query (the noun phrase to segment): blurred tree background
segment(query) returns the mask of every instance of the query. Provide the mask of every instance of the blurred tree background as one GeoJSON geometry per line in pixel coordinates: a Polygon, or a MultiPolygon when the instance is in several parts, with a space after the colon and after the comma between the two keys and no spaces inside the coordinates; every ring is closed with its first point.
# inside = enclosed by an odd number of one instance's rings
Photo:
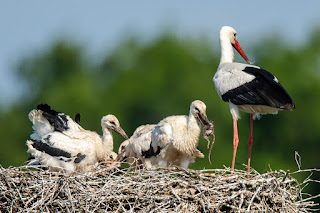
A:
{"type": "MultiPolygon", "coordinates": [[[[81,115],[81,124],[84,128],[101,133],[100,119],[107,114],[116,115],[127,134],[131,135],[138,126],[144,124],[153,124],[170,115],[188,114],[190,103],[198,98],[207,104],[207,117],[214,122],[216,139],[211,158],[212,166],[208,163],[206,143],[204,139],[200,139],[199,148],[207,157],[203,159],[199,159],[190,167],[194,169],[213,168],[223,168],[224,165],[231,166],[232,150],[232,121],[228,105],[219,99],[214,88],[212,78],[218,66],[220,58],[220,47],[206,37],[194,38],[182,38],[173,33],[164,33],[151,41],[143,42],[137,36],[123,40],[110,52],[105,55],[101,61],[96,61],[87,56],[86,47],[67,39],[62,39],[53,43],[48,49],[39,50],[35,53],[22,58],[14,71],[25,88],[23,98],[9,109],[1,111],[1,128],[2,142],[0,152],[0,163],[5,167],[23,165],[28,157],[25,142],[32,132],[31,123],[28,119],[28,113],[40,103],[48,103],[55,109],[73,117],[78,111],[81,115]]],[[[320,29],[312,32],[308,41],[301,46],[292,46],[288,41],[279,43],[280,38],[266,38],[256,42],[254,46],[248,47],[243,46],[244,50],[254,56],[256,64],[273,73],[290,94],[297,107],[293,112],[284,111],[275,116],[267,115],[254,122],[254,139],[252,165],[258,172],[265,172],[271,169],[296,171],[297,167],[294,156],[295,150],[302,156],[302,168],[320,168],[319,152],[320,146],[319,140],[320,134],[319,128],[320,114],[318,108],[320,104],[320,29]]],[[[249,131],[249,115],[242,112],[242,118],[238,123],[240,142],[237,154],[237,169],[244,169],[243,163],[247,164],[247,143],[249,131]]],[[[114,134],[115,151],[124,139],[114,134]]],[[[319,185],[308,189],[311,193],[319,193],[319,185]]],[[[236,57],[237,61],[245,63],[242,59],[236,57]]]]}

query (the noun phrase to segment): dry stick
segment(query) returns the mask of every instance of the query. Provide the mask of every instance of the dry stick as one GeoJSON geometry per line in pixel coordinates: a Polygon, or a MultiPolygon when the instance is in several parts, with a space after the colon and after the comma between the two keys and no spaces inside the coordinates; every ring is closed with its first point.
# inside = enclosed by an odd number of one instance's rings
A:
{"type": "Polygon", "coordinates": [[[240,213],[242,205],[244,201],[244,198],[243,191],[240,195],[240,199],[241,199],[239,204],[239,208],[238,206],[239,211],[238,212],[240,213]]]}
{"type": "Polygon", "coordinates": [[[292,175],[297,173],[308,172],[320,172],[320,169],[314,168],[312,169],[304,169],[292,172],[289,174],[292,175]]]}
{"type": "Polygon", "coordinates": [[[295,151],[295,160],[299,170],[301,170],[301,157],[297,151],[295,151]]]}
{"type": "MultiPolygon", "coordinates": [[[[64,173],[37,171],[21,171],[17,169],[0,170],[0,174],[15,183],[26,203],[34,194],[39,194],[41,199],[30,208],[23,207],[21,202],[17,202],[20,198],[11,183],[3,195],[8,197],[9,204],[0,203],[0,211],[52,211],[57,205],[67,211],[94,211],[95,206],[114,211],[132,211],[136,209],[147,209],[151,212],[159,210],[166,211],[181,211],[188,208],[192,211],[213,211],[220,212],[223,206],[228,207],[234,211],[245,211],[247,207],[244,203],[248,203],[255,198],[262,199],[257,202],[251,202],[250,211],[271,210],[264,199],[268,199],[275,204],[273,211],[284,211],[288,209],[303,212],[307,209],[316,206],[310,201],[314,199],[310,197],[304,202],[300,200],[298,204],[295,200],[301,193],[297,181],[289,175],[284,180],[285,172],[272,171],[264,174],[253,174],[253,180],[248,181],[245,177],[247,172],[236,169],[233,175],[229,175],[230,169],[207,170],[195,171],[190,169],[184,170],[168,169],[131,171],[131,169],[116,169],[112,170],[101,167],[94,171],[82,174],[76,173],[70,176],[64,173]],[[63,184],[61,190],[67,194],[61,194],[57,188],[58,182],[63,184]],[[258,187],[262,188],[259,195],[253,196],[258,187]],[[71,201],[79,201],[79,204],[73,206],[71,201]],[[234,195],[229,199],[225,199],[230,193],[234,195]],[[211,171],[215,175],[205,176],[211,171]],[[240,204],[240,197],[243,197],[243,204],[240,204]],[[27,183],[31,187],[24,187],[27,183]],[[184,185],[188,182],[188,188],[184,185]],[[56,194],[60,195],[53,199],[56,194]],[[9,207],[12,202],[13,206],[9,207]]],[[[1,177],[0,189],[5,187],[5,181],[1,177]]],[[[305,184],[312,181],[310,177],[305,180],[305,184]]]]}

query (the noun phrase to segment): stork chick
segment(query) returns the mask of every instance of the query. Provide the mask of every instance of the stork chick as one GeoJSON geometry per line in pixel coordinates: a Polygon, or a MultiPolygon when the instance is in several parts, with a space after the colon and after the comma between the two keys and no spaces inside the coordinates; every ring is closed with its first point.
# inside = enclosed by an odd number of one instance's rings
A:
{"type": "Polygon", "coordinates": [[[201,129],[201,125],[210,127],[205,129],[210,129],[212,124],[207,118],[206,111],[206,106],[202,101],[196,100],[191,103],[189,116],[179,115],[181,116],[171,116],[164,119],[156,125],[152,125],[146,126],[150,129],[145,129],[146,127],[139,127],[130,139],[129,143],[126,142],[127,145],[125,149],[126,153],[125,156],[136,157],[143,163],[145,167],[150,168],[155,166],[166,167],[172,165],[180,166],[188,169],[189,164],[193,162],[196,157],[203,157],[203,155],[197,148],[199,138],[201,129]]]}
{"type": "MultiPolygon", "coordinates": [[[[145,166],[148,169],[153,168],[159,166],[159,163],[156,155],[160,153],[153,153],[151,146],[151,138],[152,132],[157,125],[151,124],[146,124],[148,125],[143,125],[137,128],[129,140],[126,140],[120,145],[118,153],[118,161],[125,161],[129,163],[133,167],[145,166]]],[[[197,157],[204,158],[203,154],[200,150],[196,149],[193,153],[191,158],[190,163],[194,163],[197,157]]]]}
{"type": "Polygon", "coordinates": [[[118,155],[118,160],[128,162],[132,167],[136,167],[140,165],[144,164],[146,168],[150,168],[154,166],[156,163],[153,158],[153,162],[151,162],[149,157],[147,155],[145,151],[150,150],[151,140],[151,135],[153,128],[157,125],[151,124],[146,124],[148,125],[143,125],[137,128],[131,137],[120,145],[118,155]]]}
{"type": "Polygon", "coordinates": [[[113,115],[107,115],[102,118],[101,123],[103,133],[102,137],[95,132],[83,129],[80,131],[73,130],[61,132],[55,131],[48,134],[39,141],[34,141],[28,140],[26,143],[28,147],[28,152],[31,153],[34,158],[43,165],[53,168],[60,168],[72,171],[85,169],[89,166],[97,164],[99,162],[107,160],[114,160],[110,156],[116,157],[112,154],[113,150],[113,140],[112,131],[115,131],[127,139],[128,138],[125,132],[120,126],[118,119],[113,115]]]}
{"type": "Polygon", "coordinates": [[[151,147],[154,153],[160,153],[155,157],[157,157],[158,165],[161,167],[166,167],[170,165],[175,165],[180,166],[187,169],[189,165],[193,158],[193,154],[197,149],[199,138],[201,130],[201,125],[206,126],[211,124],[207,117],[206,112],[206,105],[202,101],[196,100],[191,103],[190,108],[189,116],[182,115],[178,116],[171,116],[166,118],[159,122],[152,132],[151,139],[152,137],[151,147]]]}

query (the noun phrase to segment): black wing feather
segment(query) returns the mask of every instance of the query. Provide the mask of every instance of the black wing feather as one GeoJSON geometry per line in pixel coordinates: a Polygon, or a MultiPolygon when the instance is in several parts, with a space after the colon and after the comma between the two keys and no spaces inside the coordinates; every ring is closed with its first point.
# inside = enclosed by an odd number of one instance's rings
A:
{"type": "Polygon", "coordinates": [[[75,122],[78,124],[80,124],[80,113],[77,113],[75,116],[75,122]]]}
{"type": "Polygon", "coordinates": [[[154,150],[150,142],[150,146],[148,150],[142,150],[142,156],[144,156],[146,158],[151,158],[151,157],[159,155],[162,148],[158,146],[157,148],[158,148],[156,152],[154,150]]]}
{"type": "Polygon", "coordinates": [[[51,156],[58,157],[72,158],[71,157],[71,153],[65,151],[61,149],[50,146],[50,135],[42,140],[44,140],[44,142],[40,141],[34,141],[32,144],[33,147],[39,151],[43,152],[51,156]]]}
{"type": "Polygon", "coordinates": [[[43,111],[42,115],[48,120],[50,124],[54,127],[55,131],[61,132],[65,131],[69,129],[68,124],[68,120],[66,115],[62,113],[60,113],[54,110],[47,104],[39,104],[37,107],[37,109],[43,111]]]}
{"type": "Polygon", "coordinates": [[[242,85],[229,91],[222,95],[223,101],[230,102],[236,105],[263,105],[272,107],[276,108],[285,109],[291,110],[290,105],[295,108],[295,105],[289,94],[270,72],[266,71],[266,70],[253,67],[246,67],[243,71],[256,77],[253,80],[242,85]]]}

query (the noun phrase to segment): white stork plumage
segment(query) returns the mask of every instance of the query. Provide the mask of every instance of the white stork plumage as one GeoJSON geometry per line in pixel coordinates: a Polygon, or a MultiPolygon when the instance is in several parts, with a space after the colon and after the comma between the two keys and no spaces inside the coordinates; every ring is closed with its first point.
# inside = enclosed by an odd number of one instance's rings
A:
{"type": "Polygon", "coordinates": [[[157,158],[157,162],[160,167],[166,167],[171,165],[175,165],[180,166],[184,168],[188,168],[189,164],[194,161],[195,154],[193,153],[197,152],[197,149],[199,138],[201,131],[201,127],[208,126],[212,125],[208,119],[206,113],[206,106],[201,100],[196,100],[191,103],[190,108],[189,114],[187,117],[186,115],[170,116],[164,119],[157,124],[154,128],[151,134],[151,143],[150,149],[145,152],[145,155],[154,156],[157,158]]]}
{"type": "MultiPolygon", "coordinates": [[[[77,113],[74,121],[70,116],[60,112],[54,110],[47,104],[39,104],[36,109],[34,109],[28,114],[29,120],[33,123],[32,127],[34,131],[30,136],[31,139],[39,141],[46,135],[53,132],[63,132],[76,130],[74,131],[80,131],[84,130],[80,125],[80,115],[81,114],[77,113]]],[[[28,159],[29,162],[28,165],[37,165],[41,164],[31,154],[28,159]]]]}
{"type": "Polygon", "coordinates": [[[63,114],[65,113],[58,112],[54,110],[47,104],[39,104],[36,109],[32,110],[28,115],[29,119],[33,124],[32,129],[33,127],[34,133],[30,135],[30,138],[34,140],[40,140],[46,135],[50,133],[55,131],[60,132],[70,131],[71,130],[80,131],[85,130],[79,125],[80,121],[80,115],[78,112],[75,117],[75,121],[68,115],[63,114]]]}
{"type": "Polygon", "coordinates": [[[41,164],[52,168],[65,169],[69,171],[84,170],[93,165],[99,162],[108,161],[115,161],[116,157],[113,151],[113,140],[112,131],[115,131],[127,139],[128,138],[125,132],[120,126],[118,119],[113,115],[106,115],[101,120],[101,124],[103,133],[102,137],[95,132],[83,129],[75,130],[70,129],[67,131],[54,131],[42,137],[42,140],[34,141],[28,140],[26,143],[28,147],[28,152],[41,164]]]}
{"type": "Polygon", "coordinates": [[[150,158],[154,155],[150,156],[146,153],[149,149],[150,151],[151,141],[151,137],[152,131],[156,125],[152,124],[146,124],[148,125],[143,125],[138,127],[130,138],[122,143],[119,148],[118,155],[118,160],[121,161],[125,161],[129,163],[132,167],[137,167],[143,164],[145,167],[149,169],[157,165],[155,158],[150,158]]]}
{"type": "Polygon", "coordinates": [[[295,108],[295,104],[288,93],[282,86],[274,75],[263,69],[257,66],[251,65],[246,55],[237,41],[237,32],[231,27],[225,26],[221,28],[220,33],[221,57],[219,66],[213,78],[214,85],[217,92],[221,99],[229,104],[231,115],[232,113],[234,134],[233,139],[233,156],[231,169],[234,169],[236,153],[239,140],[237,126],[237,121],[240,117],[239,110],[250,113],[250,132],[248,144],[248,178],[250,172],[251,150],[253,139],[252,133],[253,123],[253,118],[255,114],[277,114],[279,110],[291,110],[291,107],[295,108]],[[249,64],[233,63],[234,57],[232,45],[249,64]]]}
{"type": "MultiPolygon", "coordinates": [[[[120,145],[118,153],[118,161],[124,161],[128,162],[131,166],[135,167],[139,167],[140,165],[144,165],[147,169],[154,168],[160,166],[158,156],[160,153],[160,148],[158,153],[154,153],[151,145],[152,141],[151,136],[156,125],[152,124],[146,124],[148,125],[143,125],[137,128],[129,140],[126,140],[120,145]]],[[[192,154],[191,158],[189,163],[191,164],[195,162],[196,158],[204,158],[204,154],[197,148],[192,154]]],[[[180,165],[180,160],[181,162],[180,156],[171,156],[171,158],[175,158],[172,165],[180,165]]],[[[167,155],[171,155],[168,152],[167,155]]]]}

